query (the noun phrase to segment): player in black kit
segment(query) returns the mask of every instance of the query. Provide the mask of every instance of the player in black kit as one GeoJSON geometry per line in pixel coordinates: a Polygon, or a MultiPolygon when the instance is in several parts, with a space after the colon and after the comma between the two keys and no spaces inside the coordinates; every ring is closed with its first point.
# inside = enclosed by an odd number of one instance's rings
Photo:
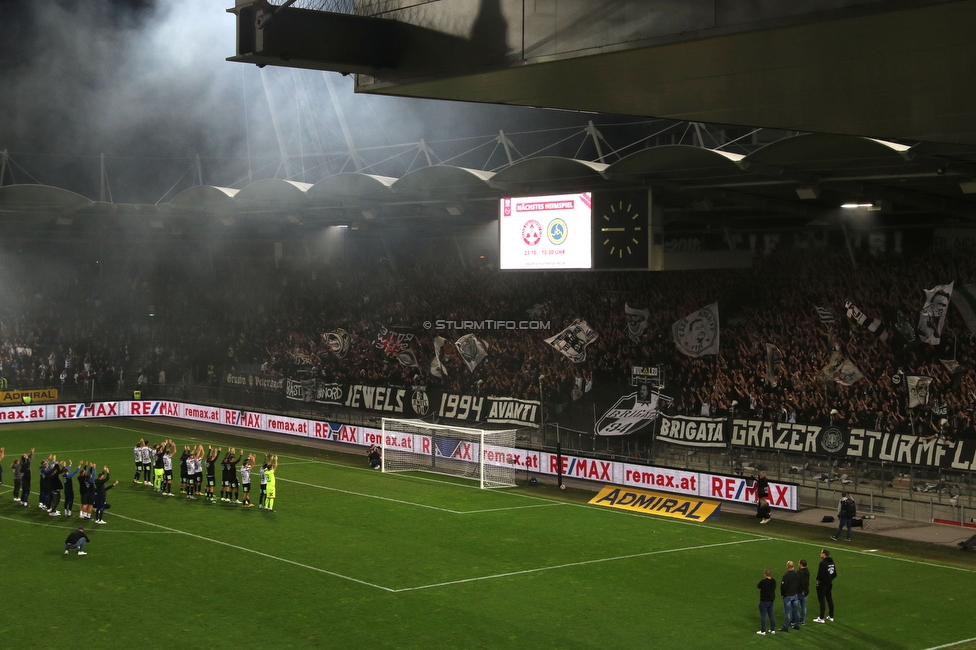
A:
{"type": "Polygon", "coordinates": [[[214,487],[216,482],[215,475],[215,467],[221,448],[208,447],[208,451],[206,459],[206,470],[207,478],[206,497],[209,502],[216,503],[214,495],[214,487]]]}

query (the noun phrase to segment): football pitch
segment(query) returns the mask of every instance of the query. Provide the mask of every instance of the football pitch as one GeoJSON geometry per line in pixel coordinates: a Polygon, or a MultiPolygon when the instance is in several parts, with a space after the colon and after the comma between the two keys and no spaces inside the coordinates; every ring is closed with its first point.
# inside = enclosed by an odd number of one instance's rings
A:
{"type": "MultiPolygon", "coordinates": [[[[472,482],[428,474],[385,474],[365,468],[365,457],[134,420],[0,428],[0,446],[6,447],[0,512],[0,647],[53,648],[75,643],[98,648],[584,648],[745,648],[787,644],[805,648],[976,648],[976,563],[968,553],[858,534],[852,544],[832,543],[822,530],[776,521],[760,528],[753,518],[724,514],[718,523],[694,524],[586,505],[591,494],[540,486],[490,491],[477,489],[472,482]],[[222,446],[279,454],[276,512],[162,495],[133,482],[133,447],[140,438],[222,446]],[[47,455],[108,465],[120,484],[109,493],[108,525],[51,517],[37,507],[37,471],[32,482],[31,508],[13,503],[11,461],[35,447],[35,468],[47,455]],[[825,541],[837,563],[836,622],[818,625],[815,593],[808,602],[807,626],[789,634],[759,637],[758,582],[767,567],[778,581],[788,560],[808,559],[814,577],[825,541]],[[87,556],[63,555],[64,537],[81,524],[91,537],[87,556]]],[[[780,597],[774,607],[779,627],[783,623],[780,597]]],[[[251,500],[257,503],[257,471],[251,500]]]]}

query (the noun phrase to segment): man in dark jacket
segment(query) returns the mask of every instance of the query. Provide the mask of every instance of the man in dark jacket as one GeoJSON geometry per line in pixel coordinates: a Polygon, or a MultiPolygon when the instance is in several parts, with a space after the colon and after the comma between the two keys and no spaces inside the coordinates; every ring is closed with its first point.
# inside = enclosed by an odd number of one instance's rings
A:
{"type": "Polygon", "coordinates": [[[22,455],[21,460],[21,473],[22,481],[21,504],[23,507],[27,507],[30,490],[31,474],[31,463],[34,453],[34,449],[32,448],[30,453],[22,455]]]}
{"type": "Polygon", "coordinates": [[[797,572],[799,579],[798,600],[798,604],[800,616],[800,625],[805,625],[805,621],[807,613],[807,596],[809,595],[810,573],[805,559],[799,560],[799,568],[797,572]]]}
{"type": "Polygon", "coordinates": [[[76,530],[71,532],[66,539],[65,546],[64,555],[68,555],[70,550],[74,549],[78,549],[78,555],[82,556],[87,554],[84,550],[86,543],[90,541],[85,532],[83,527],[78,527],[76,530]]]}
{"type": "Polygon", "coordinates": [[[838,507],[838,517],[839,523],[837,533],[831,537],[837,541],[846,525],[847,531],[846,541],[851,541],[851,532],[853,519],[856,514],[856,505],[854,500],[847,492],[843,492],[838,507]]]}
{"type": "Polygon", "coordinates": [[[760,591],[760,601],[759,605],[761,620],[761,629],[756,633],[762,635],[766,635],[766,622],[768,617],[770,634],[775,634],[776,629],[773,605],[775,597],[776,584],[769,569],[764,569],[764,578],[759,582],[757,586],[760,591]]]}
{"type": "Polygon", "coordinates": [[[784,632],[788,632],[791,626],[797,630],[801,629],[799,623],[800,619],[797,595],[799,587],[799,576],[794,570],[794,563],[788,560],[787,567],[787,571],[782,578],[780,588],[784,609],[784,626],[780,629],[784,632]]]}
{"type": "Polygon", "coordinates": [[[828,549],[823,549],[821,553],[821,559],[816,580],[816,584],[820,610],[818,618],[814,619],[814,622],[823,623],[834,620],[834,604],[832,598],[832,583],[837,574],[836,567],[828,549]],[[829,606],[829,615],[825,616],[826,611],[829,606]]]}

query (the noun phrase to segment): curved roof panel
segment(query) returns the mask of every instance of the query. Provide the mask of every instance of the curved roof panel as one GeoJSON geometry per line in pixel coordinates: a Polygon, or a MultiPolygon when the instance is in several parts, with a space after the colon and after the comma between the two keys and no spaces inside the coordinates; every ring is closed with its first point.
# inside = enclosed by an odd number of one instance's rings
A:
{"type": "Polygon", "coordinates": [[[508,165],[496,174],[491,184],[504,187],[523,186],[525,191],[549,191],[554,189],[571,188],[578,189],[604,184],[606,180],[605,172],[610,165],[601,163],[569,158],[547,156],[522,160],[508,165]]]}
{"type": "Polygon", "coordinates": [[[447,165],[435,165],[421,168],[407,174],[393,183],[392,187],[394,191],[401,192],[427,193],[432,192],[446,192],[454,194],[483,194],[491,189],[488,182],[495,175],[491,172],[447,165]]]}
{"type": "Polygon", "coordinates": [[[349,173],[342,173],[327,177],[312,186],[308,191],[308,197],[317,203],[330,202],[333,197],[352,197],[364,199],[382,200],[390,197],[392,193],[391,188],[397,179],[390,177],[354,172],[349,173]]]}
{"type": "Polygon", "coordinates": [[[35,184],[19,184],[0,187],[0,206],[20,210],[66,210],[91,206],[94,202],[74,192],[50,186],[35,184]]]}
{"type": "Polygon", "coordinates": [[[232,199],[241,191],[236,189],[205,185],[192,186],[175,196],[169,203],[175,207],[196,209],[219,207],[227,207],[231,205],[232,199]]]}
{"type": "Polygon", "coordinates": [[[838,170],[864,170],[891,167],[906,167],[911,156],[909,147],[896,143],[864,137],[822,134],[806,134],[783,139],[772,143],[746,156],[742,161],[747,164],[756,163],[766,165],[813,170],[828,172],[838,170]]]}
{"type": "Polygon", "coordinates": [[[240,202],[249,202],[265,204],[272,203],[285,210],[290,206],[304,206],[308,200],[307,192],[312,186],[311,184],[278,179],[263,179],[250,184],[245,187],[236,194],[234,200],[240,202]]]}
{"type": "Polygon", "coordinates": [[[698,179],[732,175],[741,175],[741,169],[737,164],[745,157],[739,154],[686,145],[662,145],[635,152],[611,164],[605,172],[610,176],[651,176],[660,178],[679,179],[693,178],[698,179]]]}

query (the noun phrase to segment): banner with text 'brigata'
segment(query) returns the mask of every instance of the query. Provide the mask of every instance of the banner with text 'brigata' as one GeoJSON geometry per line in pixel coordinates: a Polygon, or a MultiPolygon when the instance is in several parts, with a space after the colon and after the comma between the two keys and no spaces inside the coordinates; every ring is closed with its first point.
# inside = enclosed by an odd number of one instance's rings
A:
{"type": "Polygon", "coordinates": [[[949,441],[906,434],[887,433],[858,428],[847,429],[835,426],[824,426],[748,420],[734,420],[730,437],[731,446],[812,455],[842,456],[851,460],[882,461],[897,464],[946,469],[965,470],[976,468],[976,440],[949,441]]]}
{"type": "Polygon", "coordinates": [[[658,432],[656,436],[657,440],[684,446],[704,448],[727,448],[727,443],[724,435],[725,419],[715,418],[680,416],[671,416],[662,414],[658,432]]]}

